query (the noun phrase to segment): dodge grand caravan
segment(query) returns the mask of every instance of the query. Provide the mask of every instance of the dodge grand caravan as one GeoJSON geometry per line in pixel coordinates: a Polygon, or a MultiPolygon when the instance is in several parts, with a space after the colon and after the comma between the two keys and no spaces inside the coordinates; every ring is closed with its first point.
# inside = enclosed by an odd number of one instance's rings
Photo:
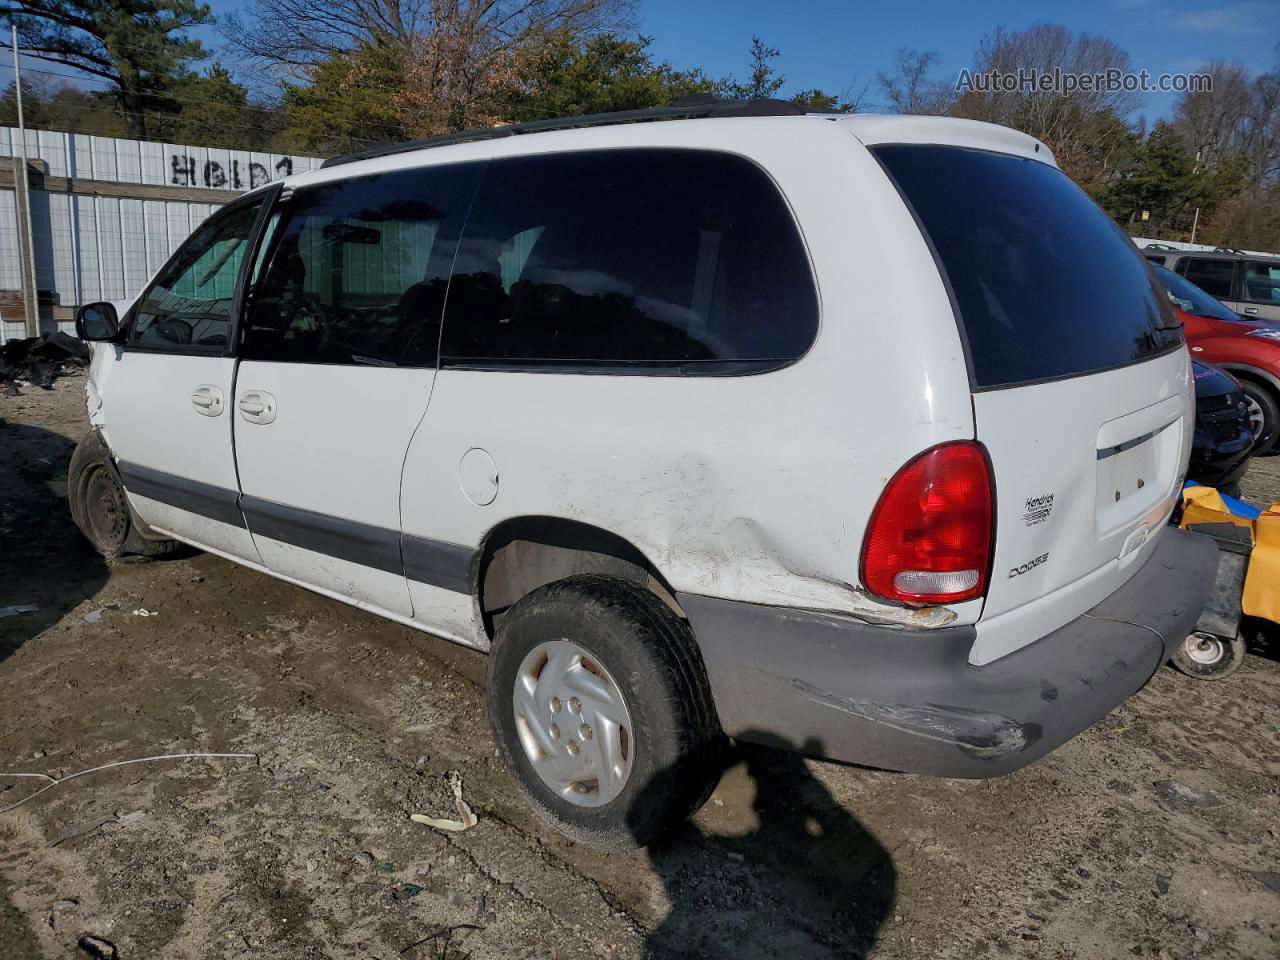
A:
{"type": "Polygon", "coordinates": [[[1043,757],[1142,687],[1190,630],[1214,576],[1213,543],[1166,526],[1185,474],[1194,417],[1188,355],[1168,300],[1133,245],[1062,172],[1043,143],[1006,128],[943,118],[802,115],[789,105],[751,101],[508,127],[369,152],[246,194],[208,218],[133,302],[82,307],[79,332],[96,341],[87,396],[92,430],[76,451],[69,480],[74,517],[103,554],[164,552],[179,540],[380,615],[489,652],[489,703],[496,743],[531,804],[568,835],[603,844],[644,843],[697,808],[715,783],[717,747],[727,735],[876,767],[959,777],[1003,775],[1043,757]]]}

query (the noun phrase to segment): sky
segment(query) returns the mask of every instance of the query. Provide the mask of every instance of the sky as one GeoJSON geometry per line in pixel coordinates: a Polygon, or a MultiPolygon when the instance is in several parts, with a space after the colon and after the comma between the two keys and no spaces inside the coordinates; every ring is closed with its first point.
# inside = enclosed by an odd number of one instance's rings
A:
{"type": "MultiPolygon", "coordinates": [[[[1129,53],[1135,70],[1146,69],[1154,74],[1190,71],[1210,60],[1238,60],[1255,72],[1269,71],[1280,59],[1280,2],[1263,0],[1227,0],[1209,3],[1186,0],[1078,0],[1072,3],[999,3],[992,0],[857,3],[828,0],[783,3],[760,0],[641,0],[641,32],[653,37],[653,53],[679,67],[701,65],[712,77],[734,72],[745,76],[752,34],[782,52],[775,64],[786,79],[785,93],[816,86],[828,92],[859,91],[867,82],[872,100],[881,101],[875,74],[890,67],[901,46],[940,54],[934,77],[953,82],[960,70],[972,64],[972,54],[982,36],[1000,25],[1015,31],[1039,22],[1061,23],[1074,30],[1103,34],[1129,53]]],[[[1147,94],[1143,113],[1151,120],[1171,114],[1177,94],[1147,94]]]]}
{"type": "MultiPolygon", "coordinates": [[[[1135,70],[1146,69],[1152,74],[1189,71],[1215,59],[1239,61],[1258,74],[1280,63],[1280,3],[1275,0],[1110,0],[1077,0],[1073,4],[1033,2],[1013,4],[985,0],[858,3],[854,0],[639,0],[638,32],[653,38],[651,53],[678,68],[701,66],[710,77],[748,74],[748,53],[753,33],[782,53],[774,64],[786,79],[783,94],[815,87],[834,94],[866,90],[873,105],[883,105],[876,72],[890,69],[899,47],[935,52],[940,56],[932,78],[953,82],[960,70],[972,64],[973,52],[982,36],[1001,24],[1012,31],[1045,21],[1107,36],[1130,54],[1135,70]]],[[[1151,121],[1171,115],[1177,94],[1148,93],[1138,114],[1151,121]]],[[[216,27],[204,27],[195,32],[214,53],[224,43],[216,27]]],[[[242,10],[247,0],[208,0],[216,15],[242,10]]],[[[12,80],[12,68],[0,65],[0,85],[12,80]]],[[[49,67],[33,60],[32,68],[49,67]]]]}

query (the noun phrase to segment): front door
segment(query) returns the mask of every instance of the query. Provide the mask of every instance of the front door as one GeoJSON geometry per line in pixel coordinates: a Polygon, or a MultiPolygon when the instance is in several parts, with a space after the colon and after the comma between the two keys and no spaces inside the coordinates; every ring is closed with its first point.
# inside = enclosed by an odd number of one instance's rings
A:
{"type": "Polygon", "coordinates": [[[406,449],[427,407],[435,375],[441,315],[457,238],[481,169],[477,165],[463,164],[359,177],[298,189],[286,202],[272,238],[268,262],[247,306],[234,408],[242,508],[263,561],[270,570],[318,590],[403,619],[413,615],[401,557],[400,484],[406,449]]]}
{"type": "Polygon", "coordinates": [[[260,561],[239,509],[231,408],[236,362],[229,346],[242,278],[266,200],[261,194],[218,211],[199,227],[155,277],[126,318],[126,341],[117,350],[112,369],[102,378],[103,432],[115,457],[134,510],[155,529],[212,550],[254,562],[260,561]]]}

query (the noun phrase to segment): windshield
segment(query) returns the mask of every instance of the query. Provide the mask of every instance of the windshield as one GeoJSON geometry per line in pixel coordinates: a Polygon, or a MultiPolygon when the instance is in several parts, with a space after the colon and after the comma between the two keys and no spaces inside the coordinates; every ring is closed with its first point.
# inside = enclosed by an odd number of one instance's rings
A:
{"type": "Polygon", "coordinates": [[[1216,299],[1185,278],[1162,266],[1153,265],[1153,269],[1166,290],[1171,301],[1180,309],[1189,314],[1196,316],[1233,321],[1239,321],[1240,317],[1216,299]]]}
{"type": "Polygon", "coordinates": [[[1098,206],[1060,170],[1039,160],[966,148],[934,145],[887,145],[872,149],[915,213],[934,249],[952,293],[968,350],[974,387],[980,390],[1088,374],[1139,362],[1176,347],[1183,339],[1171,307],[1134,245],[1098,206]]]}

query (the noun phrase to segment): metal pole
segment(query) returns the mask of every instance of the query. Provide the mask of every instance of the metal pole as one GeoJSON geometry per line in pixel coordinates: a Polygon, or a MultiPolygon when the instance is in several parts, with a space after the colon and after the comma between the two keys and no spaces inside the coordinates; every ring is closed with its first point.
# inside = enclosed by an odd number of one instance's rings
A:
{"type": "Polygon", "coordinates": [[[22,282],[26,332],[28,337],[39,336],[38,296],[34,252],[34,243],[26,149],[22,94],[16,26],[11,25],[12,50],[18,126],[19,146],[18,166],[20,171],[14,186],[20,185],[21,215],[23,219],[19,232],[20,238],[20,270],[22,282]]]}
{"type": "Polygon", "coordinates": [[[1192,228],[1190,236],[1190,243],[1194,245],[1198,224],[1198,220],[1200,209],[1198,206],[1195,211],[1192,228]]]}

